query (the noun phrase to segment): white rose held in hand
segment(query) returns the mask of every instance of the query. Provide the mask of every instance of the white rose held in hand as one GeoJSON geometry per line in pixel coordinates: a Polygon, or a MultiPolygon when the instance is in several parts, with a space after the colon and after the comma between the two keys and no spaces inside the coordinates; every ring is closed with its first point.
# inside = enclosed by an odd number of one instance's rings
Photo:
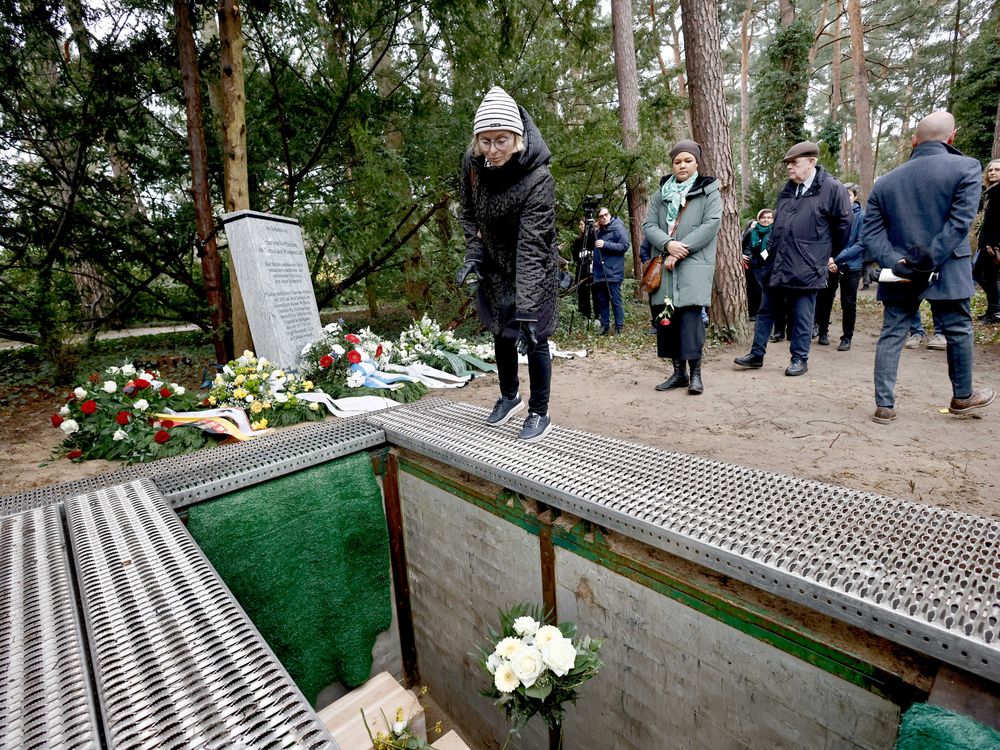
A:
{"type": "Polygon", "coordinates": [[[541,655],[535,647],[524,646],[515,653],[510,662],[517,677],[525,687],[531,687],[545,668],[541,655]]]}
{"type": "Polygon", "coordinates": [[[518,679],[510,663],[504,661],[497,669],[494,675],[494,684],[497,690],[503,693],[509,693],[515,690],[520,684],[518,679]]]}
{"type": "Polygon", "coordinates": [[[575,648],[569,639],[561,638],[548,643],[541,648],[541,658],[545,665],[556,675],[562,677],[573,668],[577,653],[575,648]]]}

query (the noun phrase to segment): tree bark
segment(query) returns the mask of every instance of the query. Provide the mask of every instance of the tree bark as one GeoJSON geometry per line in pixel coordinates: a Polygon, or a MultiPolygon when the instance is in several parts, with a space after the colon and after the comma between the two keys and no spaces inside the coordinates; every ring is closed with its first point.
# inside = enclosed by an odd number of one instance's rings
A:
{"type": "MultiPolygon", "coordinates": [[[[839,116],[842,103],[841,56],[841,21],[843,10],[840,0],[836,0],[837,4],[837,14],[834,21],[833,37],[833,48],[831,64],[831,94],[829,118],[832,124],[841,121],[839,116]]],[[[844,172],[845,163],[843,144],[845,143],[841,132],[840,145],[837,151],[837,166],[840,173],[844,172]]]]}
{"type": "Polygon", "coordinates": [[[701,173],[713,175],[719,180],[723,202],[722,224],[717,241],[717,257],[711,314],[714,327],[724,338],[742,340],[748,335],[746,288],[745,276],[741,261],[738,206],[734,190],[735,184],[721,56],[721,35],[718,11],[714,0],[680,0],[685,43],[685,59],[690,81],[693,136],[702,146],[702,162],[698,165],[701,173]]]}
{"type": "MultiPolygon", "coordinates": [[[[623,146],[629,158],[629,168],[626,177],[626,194],[630,220],[633,274],[634,278],[639,279],[641,274],[641,265],[639,257],[639,247],[643,239],[642,226],[645,217],[647,194],[643,177],[635,172],[637,161],[635,157],[639,140],[638,105],[639,98],[636,60],[633,31],[631,0],[612,0],[613,43],[619,100],[619,112],[623,146]]],[[[636,295],[642,295],[637,286],[636,295]]]]}
{"type": "MultiPolygon", "coordinates": [[[[671,76],[670,71],[663,56],[662,49],[662,44],[658,43],[661,38],[658,29],[658,11],[655,0],[649,0],[648,6],[649,10],[652,38],[658,42],[655,44],[657,58],[661,73],[661,77],[665,92],[668,96],[672,93],[670,81],[671,76]]],[[[672,141],[677,139],[673,109],[668,112],[667,119],[667,138],[672,141]]]]}
{"type": "Polygon", "coordinates": [[[857,153],[862,193],[861,200],[865,200],[874,183],[874,164],[873,160],[869,97],[869,84],[864,44],[864,36],[861,13],[860,0],[848,0],[848,15],[850,30],[856,124],[854,138],[857,153]]]}
{"type": "Polygon", "coordinates": [[[209,306],[213,343],[218,363],[225,363],[234,357],[232,333],[229,323],[229,310],[223,283],[222,265],[216,242],[208,176],[208,160],[196,49],[193,35],[189,0],[174,0],[175,26],[185,102],[189,153],[191,162],[192,180],[191,194],[193,198],[198,252],[201,259],[204,289],[209,306]]]}
{"type": "Polygon", "coordinates": [[[741,19],[741,57],[740,80],[740,156],[741,174],[740,207],[741,212],[745,207],[748,201],[749,191],[749,152],[748,148],[749,136],[749,63],[752,34],[751,28],[753,0],[747,0],[747,5],[741,19]]]}
{"type": "MultiPolygon", "coordinates": [[[[674,18],[674,13],[668,15],[671,34],[675,68],[677,69],[678,95],[681,99],[688,99],[688,88],[683,66],[681,34],[674,18]]],[[[690,108],[684,109],[684,114],[686,129],[689,134],[692,130],[692,121],[690,108]]]]}
{"type": "MultiPolygon", "coordinates": [[[[224,157],[224,202],[227,213],[249,209],[249,196],[246,139],[242,21],[238,0],[219,0],[217,7],[220,47],[223,151],[224,157]]],[[[234,349],[237,353],[254,347],[234,264],[230,265],[234,349]]]]}
{"type": "Polygon", "coordinates": [[[779,0],[779,20],[781,27],[786,27],[792,24],[795,20],[795,8],[792,0],[779,0]]]}
{"type": "Polygon", "coordinates": [[[956,0],[956,6],[954,23],[951,44],[951,50],[949,70],[949,85],[947,103],[947,110],[952,111],[954,102],[954,92],[959,66],[959,43],[961,35],[962,0],[956,0]]]}

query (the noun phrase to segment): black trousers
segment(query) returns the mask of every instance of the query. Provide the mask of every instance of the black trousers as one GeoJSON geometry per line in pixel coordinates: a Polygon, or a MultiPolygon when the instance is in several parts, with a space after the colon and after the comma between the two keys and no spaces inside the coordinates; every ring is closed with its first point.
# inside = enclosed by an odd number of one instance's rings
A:
{"type": "Polygon", "coordinates": [[[660,358],[683,360],[696,360],[701,359],[705,341],[705,325],[701,314],[702,306],[690,306],[675,309],[668,326],[657,325],[657,353],[660,358]]]}
{"type": "Polygon", "coordinates": [[[856,319],[858,289],[862,274],[862,270],[852,270],[848,269],[840,273],[829,273],[827,288],[820,290],[817,296],[815,319],[820,335],[829,334],[829,330],[833,304],[839,288],[841,298],[841,303],[843,315],[843,337],[849,339],[853,337],[856,319]]]}
{"type": "MultiPolygon", "coordinates": [[[[551,360],[548,339],[538,341],[536,346],[530,347],[527,354],[530,390],[528,405],[530,411],[543,415],[547,415],[550,392],[551,374],[551,360]]],[[[501,395],[505,398],[513,398],[519,390],[517,339],[494,335],[494,342],[497,368],[501,395]]]]}
{"type": "Polygon", "coordinates": [[[745,270],[748,307],[748,315],[753,319],[756,315],[761,303],[763,290],[761,281],[762,271],[754,267],[745,270]]]}
{"type": "Polygon", "coordinates": [[[980,284],[985,294],[987,303],[987,315],[1000,314],[1000,267],[993,262],[991,255],[984,250],[979,250],[973,270],[973,275],[976,282],[980,284]]]}
{"type": "Polygon", "coordinates": [[[578,309],[581,315],[588,320],[594,317],[593,309],[595,309],[592,276],[581,276],[577,290],[578,309]]]}

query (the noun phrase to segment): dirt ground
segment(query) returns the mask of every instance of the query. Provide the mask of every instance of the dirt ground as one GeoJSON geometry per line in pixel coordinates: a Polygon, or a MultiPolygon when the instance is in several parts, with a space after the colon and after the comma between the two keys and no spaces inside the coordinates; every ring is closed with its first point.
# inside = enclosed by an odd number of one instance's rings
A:
{"type": "MultiPolygon", "coordinates": [[[[782,373],[788,362],[788,342],[770,344],[763,370],[735,370],[731,360],[746,350],[738,346],[708,351],[703,367],[704,395],[691,397],[685,390],[660,393],[653,388],[666,377],[665,364],[656,358],[653,336],[637,358],[612,355],[608,340],[590,339],[595,348],[586,358],[554,362],[550,413],[555,424],[627,439],[667,449],[1000,518],[1000,400],[976,417],[957,418],[944,412],[951,396],[944,351],[903,350],[897,388],[897,420],[889,425],[874,424],[870,418],[874,410],[872,372],[880,315],[878,305],[862,306],[851,352],[813,345],[807,375],[790,379],[782,373]]],[[[59,459],[40,467],[62,434],[48,425],[49,405],[0,421],[0,495],[110,470],[114,466],[100,460],[76,464],[59,459]]],[[[1000,344],[976,345],[975,385],[999,386],[1000,344]]],[[[495,377],[475,379],[467,388],[430,394],[490,407],[498,394],[495,377]]],[[[839,312],[832,333],[839,334],[839,312]]]]}

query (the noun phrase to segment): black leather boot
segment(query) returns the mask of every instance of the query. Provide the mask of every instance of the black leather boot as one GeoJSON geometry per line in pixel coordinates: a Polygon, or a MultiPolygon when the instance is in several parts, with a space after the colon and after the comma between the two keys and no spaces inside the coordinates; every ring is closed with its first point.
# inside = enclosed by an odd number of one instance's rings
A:
{"type": "Polygon", "coordinates": [[[690,379],[688,389],[689,394],[698,395],[703,392],[703,385],[701,375],[701,358],[689,361],[690,371],[690,379]]]}
{"type": "Polygon", "coordinates": [[[685,369],[685,361],[678,359],[672,359],[673,369],[673,374],[665,381],[654,388],[659,391],[665,391],[688,386],[689,382],[685,369]]]}

